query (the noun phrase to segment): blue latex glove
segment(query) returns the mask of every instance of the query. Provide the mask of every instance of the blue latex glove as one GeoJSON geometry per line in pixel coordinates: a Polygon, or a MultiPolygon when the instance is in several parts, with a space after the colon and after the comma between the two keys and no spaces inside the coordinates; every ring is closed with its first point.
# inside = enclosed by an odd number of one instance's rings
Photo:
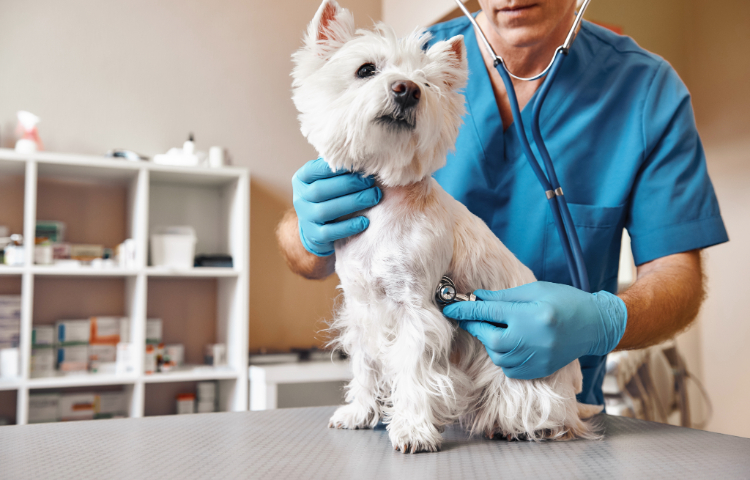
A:
{"type": "Polygon", "coordinates": [[[301,242],[306,250],[318,256],[328,256],[334,253],[334,241],[359,233],[367,228],[369,221],[366,217],[360,216],[337,222],[336,219],[376,205],[382,197],[382,191],[374,185],[374,179],[363,177],[359,174],[345,171],[332,172],[323,159],[319,158],[306,163],[292,178],[293,192],[293,203],[298,217],[301,242]]]}
{"type": "Polygon", "coordinates": [[[546,377],[579,357],[586,355],[605,355],[616,347],[624,333],[627,320],[627,308],[619,297],[604,291],[591,294],[567,285],[539,281],[510,289],[498,291],[476,290],[475,295],[483,301],[454,303],[444,308],[443,312],[446,316],[459,320],[459,325],[482,342],[494,363],[502,368],[507,377],[519,379],[532,379],[546,377]],[[508,326],[499,327],[486,322],[508,326]]]}

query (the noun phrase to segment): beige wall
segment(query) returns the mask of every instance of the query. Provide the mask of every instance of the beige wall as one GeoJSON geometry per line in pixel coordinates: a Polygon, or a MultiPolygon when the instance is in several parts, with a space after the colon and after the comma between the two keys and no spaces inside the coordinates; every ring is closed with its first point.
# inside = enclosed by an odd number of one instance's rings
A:
{"type": "MultiPolygon", "coordinates": [[[[612,0],[594,0],[587,15],[590,19],[618,24],[642,46],[666,58],[675,68],[690,89],[698,126],[706,151],[708,165],[731,242],[706,250],[706,267],[709,295],[696,325],[677,339],[691,369],[705,385],[713,405],[713,416],[705,429],[750,438],[750,348],[750,318],[745,303],[749,290],[745,272],[750,271],[750,218],[747,213],[750,202],[750,109],[750,58],[746,53],[750,47],[750,3],[745,0],[720,0],[715,2],[674,0],[631,0],[627,2],[612,0]]],[[[698,420],[706,410],[699,405],[697,389],[693,388],[698,420]]]]}
{"type": "Polygon", "coordinates": [[[745,0],[724,0],[712,2],[692,1],[690,39],[688,85],[692,93],[698,124],[706,149],[709,167],[731,242],[708,250],[707,273],[709,280],[709,295],[698,326],[701,339],[701,353],[702,379],[710,393],[714,409],[713,418],[706,429],[742,436],[750,437],[750,327],[750,317],[747,306],[749,287],[747,273],[750,269],[750,187],[750,74],[750,3],[745,0]]]}
{"type": "MultiPolygon", "coordinates": [[[[287,348],[321,343],[314,333],[319,321],[329,317],[336,281],[307,282],[290,274],[278,253],[273,231],[283,211],[291,206],[290,177],[302,163],[316,156],[299,132],[295,110],[290,98],[290,55],[300,44],[301,34],[319,6],[319,0],[264,2],[256,0],[114,0],[105,2],[93,0],[34,0],[0,0],[0,142],[11,146],[16,111],[24,108],[42,117],[40,132],[48,150],[97,154],[119,146],[152,155],[182,143],[188,132],[194,132],[199,149],[221,144],[229,149],[236,164],[251,168],[251,347],[287,348]]],[[[353,11],[360,26],[368,26],[381,15],[381,0],[344,0],[340,3],[353,11]]]]}

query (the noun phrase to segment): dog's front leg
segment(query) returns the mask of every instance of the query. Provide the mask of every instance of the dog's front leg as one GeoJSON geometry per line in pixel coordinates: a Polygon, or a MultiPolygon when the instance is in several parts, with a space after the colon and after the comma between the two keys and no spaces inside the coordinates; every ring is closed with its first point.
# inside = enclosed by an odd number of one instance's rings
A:
{"type": "Polygon", "coordinates": [[[351,352],[350,360],[354,377],[347,386],[346,400],[347,404],[339,407],[329,421],[329,428],[340,428],[349,429],[372,428],[377,424],[380,418],[380,406],[378,402],[379,374],[379,366],[366,357],[365,353],[361,351],[351,352]]]}
{"type": "Polygon", "coordinates": [[[404,453],[434,452],[439,450],[442,442],[441,432],[446,424],[452,423],[465,400],[462,400],[468,378],[455,368],[451,369],[449,361],[453,330],[449,322],[434,308],[404,309],[404,314],[399,320],[399,327],[386,360],[389,376],[392,380],[392,389],[387,412],[389,436],[394,448],[404,453]]]}

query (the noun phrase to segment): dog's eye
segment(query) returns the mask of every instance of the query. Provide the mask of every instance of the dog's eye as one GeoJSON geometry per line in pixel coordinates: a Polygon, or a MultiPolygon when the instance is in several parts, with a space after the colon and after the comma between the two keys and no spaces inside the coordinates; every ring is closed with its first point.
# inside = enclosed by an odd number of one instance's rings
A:
{"type": "Polygon", "coordinates": [[[372,76],[376,74],[377,70],[375,65],[371,63],[367,63],[359,67],[359,68],[356,74],[358,78],[366,78],[372,76]]]}

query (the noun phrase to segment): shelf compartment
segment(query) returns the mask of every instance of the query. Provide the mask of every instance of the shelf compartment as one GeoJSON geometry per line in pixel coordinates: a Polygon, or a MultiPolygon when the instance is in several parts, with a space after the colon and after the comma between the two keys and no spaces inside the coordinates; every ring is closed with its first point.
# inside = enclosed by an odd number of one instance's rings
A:
{"type": "MultiPolygon", "coordinates": [[[[2,205],[0,212],[0,225],[8,227],[8,235],[17,234],[24,234],[24,207],[26,183],[26,162],[2,159],[0,162],[0,205],[2,205]]],[[[11,268],[4,265],[0,264],[0,267],[11,268]]]]}
{"type": "MultiPolygon", "coordinates": [[[[196,393],[198,381],[181,381],[183,382],[150,383],[145,385],[145,395],[144,416],[150,416],[171,415],[176,414],[176,395],[183,393],[196,393]]],[[[228,393],[234,388],[234,384],[237,382],[236,378],[225,380],[217,380],[217,387],[216,391],[217,399],[217,406],[216,411],[223,412],[231,410],[228,400],[228,393]]]]}
{"type": "Polygon", "coordinates": [[[226,339],[221,339],[218,334],[217,321],[217,279],[193,278],[178,279],[166,278],[150,278],[148,282],[147,305],[147,318],[158,318],[162,320],[162,341],[166,344],[184,344],[184,363],[188,365],[202,365],[205,344],[226,343],[226,339]]]}
{"type": "Polygon", "coordinates": [[[0,425],[7,421],[7,425],[14,425],[18,422],[16,421],[17,403],[17,390],[4,390],[0,392],[0,420],[4,420],[0,425]]]}
{"type": "Polygon", "coordinates": [[[113,277],[99,278],[78,277],[74,278],[63,278],[56,276],[35,276],[34,281],[34,294],[33,321],[34,325],[53,325],[57,320],[70,319],[85,319],[94,316],[127,316],[125,301],[126,279],[113,277]]]}
{"type": "Polygon", "coordinates": [[[49,179],[40,177],[38,186],[36,220],[62,221],[66,226],[64,242],[78,244],[99,244],[107,248],[113,248],[131,236],[128,230],[129,193],[128,186],[118,183],[92,183],[67,179],[49,179]]]}
{"type": "MultiPolygon", "coordinates": [[[[134,385],[120,382],[120,383],[80,385],[62,388],[58,386],[43,387],[30,391],[29,395],[30,407],[34,396],[52,394],[59,395],[57,421],[95,420],[106,419],[108,417],[96,418],[97,413],[105,415],[116,415],[115,418],[132,417],[134,390],[134,385]],[[66,413],[63,407],[67,404],[61,397],[72,394],[93,394],[91,398],[84,400],[79,397],[78,402],[85,401],[90,415],[84,414],[84,418],[65,418],[66,413]],[[96,394],[116,394],[116,402],[102,400],[98,404],[102,408],[101,412],[97,412],[97,402],[93,399],[96,394]]],[[[68,415],[74,417],[82,412],[77,409],[70,409],[71,404],[67,403],[68,415]]],[[[41,423],[38,418],[34,422],[35,413],[29,411],[29,423],[41,423]]]]}

